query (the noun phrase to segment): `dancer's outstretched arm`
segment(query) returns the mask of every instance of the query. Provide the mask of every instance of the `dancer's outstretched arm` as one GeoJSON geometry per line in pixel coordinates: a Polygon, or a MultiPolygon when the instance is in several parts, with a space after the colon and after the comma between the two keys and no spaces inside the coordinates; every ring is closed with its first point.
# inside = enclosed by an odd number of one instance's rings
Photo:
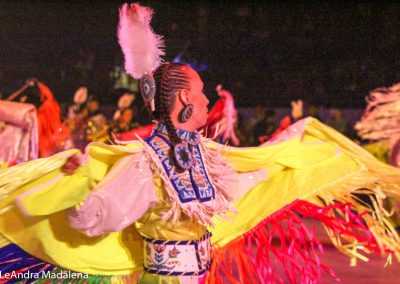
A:
{"type": "Polygon", "coordinates": [[[153,177],[150,166],[144,154],[140,153],[133,156],[130,155],[120,159],[107,175],[94,189],[88,196],[85,201],[73,208],[69,209],[68,216],[72,227],[81,231],[88,236],[97,236],[109,232],[119,231],[125,228],[143,216],[143,214],[155,204],[156,198],[154,190],[153,177]]]}

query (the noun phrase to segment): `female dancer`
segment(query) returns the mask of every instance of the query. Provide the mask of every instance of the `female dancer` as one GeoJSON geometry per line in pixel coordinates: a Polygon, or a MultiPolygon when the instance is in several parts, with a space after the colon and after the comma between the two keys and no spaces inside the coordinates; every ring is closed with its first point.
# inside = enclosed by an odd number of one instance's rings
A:
{"type": "Polygon", "coordinates": [[[69,279],[77,276],[70,271],[90,273],[86,280],[134,283],[213,283],[270,283],[283,281],[313,283],[319,279],[321,269],[335,275],[319,261],[316,251],[320,246],[312,231],[306,228],[298,214],[322,222],[335,246],[353,258],[367,259],[362,253],[374,252],[399,257],[400,248],[398,236],[387,221],[382,202],[386,195],[398,196],[399,170],[381,163],[343,136],[313,119],[305,119],[292,125],[272,142],[252,148],[225,147],[200,136],[196,129],[206,124],[208,100],[202,91],[203,83],[197,73],[185,64],[160,63],[160,38],[153,34],[149,25],[152,10],[135,4],[122,6],[119,36],[126,60],[126,69],[132,75],[139,78],[144,99],[157,122],[157,127],[149,138],[122,146],[113,146],[96,143],[89,145],[85,156],[79,161],[73,149],[46,159],[37,160],[0,172],[0,231],[11,244],[2,246],[0,259],[2,275],[18,271],[68,271],[69,279]],[[272,245],[274,239],[280,242],[279,246],[272,245]]]}

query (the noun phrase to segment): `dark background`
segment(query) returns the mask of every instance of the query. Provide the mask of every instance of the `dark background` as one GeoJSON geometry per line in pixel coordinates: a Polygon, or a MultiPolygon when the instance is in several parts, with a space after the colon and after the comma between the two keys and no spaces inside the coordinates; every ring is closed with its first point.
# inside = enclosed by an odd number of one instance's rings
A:
{"type": "MultiPolygon", "coordinates": [[[[206,65],[207,69],[199,73],[206,84],[206,91],[214,102],[216,98],[214,89],[217,83],[223,83],[235,96],[237,106],[288,106],[290,100],[300,98],[312,104],[342,107],[364,107],[364,98],[372,88],[391,85],[400,81],[400,29],[399,25],[400,5],[393,2],[312,2],[308,4],[299,2],[254,2],[142,1],[143,5],[151,6],[155,11],[152,25],[157,33],[166,36],[166,60],[171,60],[182,51],[185,60],[198,65],[206,65]]],[[[74,91],[83,83],[106,103],[113,101],[113,83],[109,73],[121,60],[121,52],[116,39],[116,30],[118,19],[118,9],[122,1],[65,2],[59,1],[0,1],[0,90],[4,98],[24,83],[27,77],[36,77],[48,85],[61,102],[71,102],[74,91]]]]}

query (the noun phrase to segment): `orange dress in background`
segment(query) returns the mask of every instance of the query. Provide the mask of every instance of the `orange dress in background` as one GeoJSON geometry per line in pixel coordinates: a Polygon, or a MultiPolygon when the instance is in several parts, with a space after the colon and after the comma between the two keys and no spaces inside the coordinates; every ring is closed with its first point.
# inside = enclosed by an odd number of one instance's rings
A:
{"type": "Polygon", "coordinates": [[[38,117],[39,131],[39,157],[45,157],[50,156],[56,152],[57,144],[57,137],[61,129],[61,114],[60,107],[53,95],[51,91],[44,83],[38,82],[42,103],[39,107],[37,113],[38,117]]]}

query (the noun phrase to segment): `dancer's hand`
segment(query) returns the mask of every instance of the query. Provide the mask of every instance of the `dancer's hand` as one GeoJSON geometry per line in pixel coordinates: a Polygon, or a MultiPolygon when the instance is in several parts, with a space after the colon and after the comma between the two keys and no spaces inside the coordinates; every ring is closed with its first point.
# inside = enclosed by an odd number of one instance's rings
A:
{"type": "Polygon", "coordinates": [[[80,166],[80,158],[77,154],[70,156],[60,170],[64,173],[68,175],[70,175],[74,174],[76,169],[80,166]]]}

